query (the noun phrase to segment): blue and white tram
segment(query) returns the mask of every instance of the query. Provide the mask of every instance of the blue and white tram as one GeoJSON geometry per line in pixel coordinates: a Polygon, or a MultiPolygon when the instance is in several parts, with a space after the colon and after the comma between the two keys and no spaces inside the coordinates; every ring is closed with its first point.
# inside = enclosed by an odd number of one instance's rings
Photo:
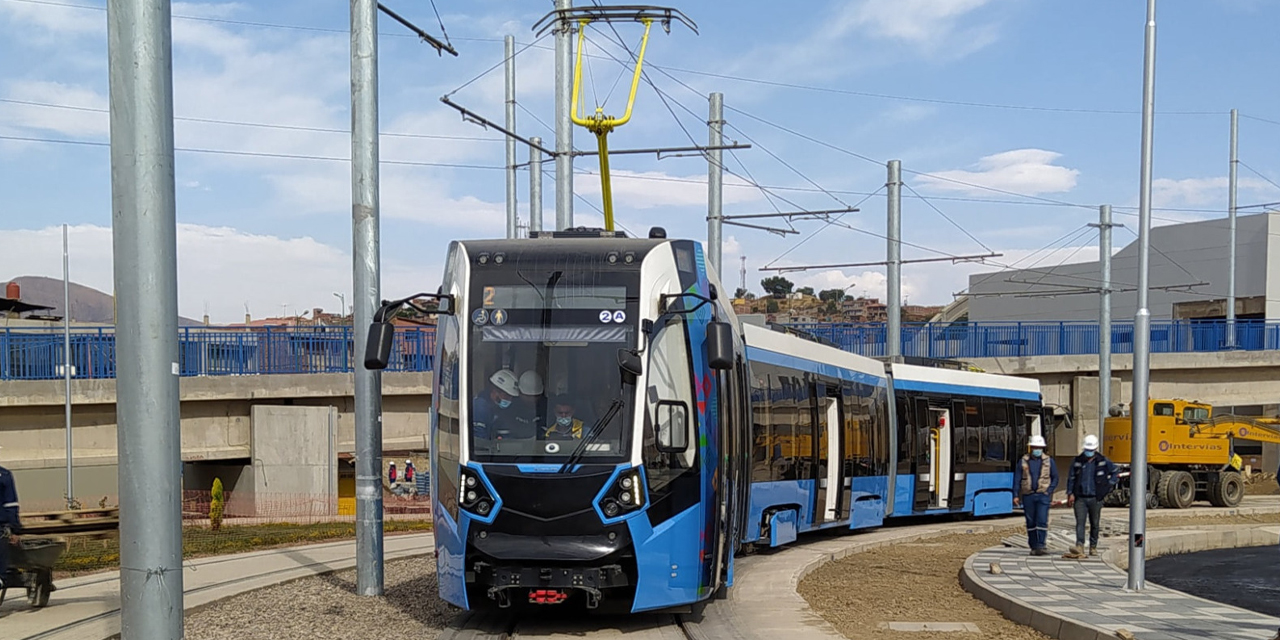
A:
{"type": "MultiPolygon", "coordinates": [[[[738,323],[696,241],[667,239],[657,227],[644,240],[593,230],[544,233],[527,240],[459,241],[451,242],[441,289],[430,427],[431,484],[440,595],[462,609],[573,602],[633,612],[668,609],[702,601],[732,584],[734,557],[746,547],[786,545],[808,530],[879,527],[896,517],[937,513],[1004,514],[1012,511],[1012,466],[1040,417],[1037,381],[873,360],[776,330],[738,323]]],[[[378,321],[371,330],[365,366],[383,368],[392,356],[391,325],[378,321]]],[[[405,300],[380,309],[381,321],[405,300]]]]}

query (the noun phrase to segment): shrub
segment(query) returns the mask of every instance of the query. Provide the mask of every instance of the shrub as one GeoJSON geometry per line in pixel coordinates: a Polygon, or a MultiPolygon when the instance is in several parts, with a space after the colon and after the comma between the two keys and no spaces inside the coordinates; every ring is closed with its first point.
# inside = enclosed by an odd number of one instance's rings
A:
{"type": "Polygon", "coordinates": [[[212,488],[211,495],[210,510],[209,514],[211,529],[216,531],[220,529],[222,521],[224,509],[224,491],[220,478],[215,478],[212,488]]]}

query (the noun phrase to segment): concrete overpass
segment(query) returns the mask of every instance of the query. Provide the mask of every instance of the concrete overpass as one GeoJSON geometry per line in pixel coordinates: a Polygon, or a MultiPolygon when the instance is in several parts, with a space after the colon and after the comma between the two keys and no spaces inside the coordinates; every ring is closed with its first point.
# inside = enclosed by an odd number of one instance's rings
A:
{"type": "MultiPolygon", "coordinates": [[[[184,489],[208,491],[215,475],[221,478],[227,490],[247,496],[263,493],[300,496],[351,493],[351,465],[339,460],[349,460],[354,449],[353,380],[350,373],[189,377],[181,378],[181,433],[184,489]]],[[[63,499],[65,484],[64,382],[60,380],[0,381],[0,463],[14,471],[25,507],[54,506],[63,499]]],[[[75,493],[86,505],[117,494],[117,433],[114,379],[72,380],[75,493]]],[[[427,452],[427,422],[432,373],[383,373],[383,450],[388,453],[427,452]]],[[[254,508],[246,501],[240,505],[246,510],[254,508]]],[[[314,504],[307,509],[324,509],[314,504]]]]}
{"type": "MultiPolygon", "coordinates": [[[[1151,355],[1151,398],[1180,398],[1205,402],[1218,407],[1230,407],[1235,414],[1280,416],[1280,351],[1221,351],[1192,353],[1156,353],[1151,355]]],[[[1098,434],[1098,355],[1065,355],[970,359],[971,363],[989,372],[1037,378],[1040,382],[1045,402],[1071,407],[1076,428],[1070,430],[1060,429],[1056,432],[1055,450],[1059,456],[1080,450],[1085,434],[1098,434]]],[[[1124,354],[1112,356],[1112,404],[1132,401],[1133,355],[1124,354]]],[[[1260,456],[1245,456],[1245,462],[1266,471],[1274,471],[1280,461],[1274,448],[1269,447],[1260,456]]]]}

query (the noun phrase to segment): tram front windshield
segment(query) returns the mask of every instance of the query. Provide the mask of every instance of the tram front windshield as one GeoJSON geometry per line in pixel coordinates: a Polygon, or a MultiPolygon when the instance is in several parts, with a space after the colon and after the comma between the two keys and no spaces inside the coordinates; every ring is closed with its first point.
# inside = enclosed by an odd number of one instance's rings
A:
{"type": "Polygon", "coordinates": [[[582,462],[614,463],[627,460],[629,453],[634,387],[621,385],[617,354],[619,349],[635,347],[638,273],[526,270],[477,273],[471,294],[470,387],[472,396],[469,434],[471,458],[479,462],[556,463],[567,460],[599,420],[609,418],[583,451],[582,462]]]}

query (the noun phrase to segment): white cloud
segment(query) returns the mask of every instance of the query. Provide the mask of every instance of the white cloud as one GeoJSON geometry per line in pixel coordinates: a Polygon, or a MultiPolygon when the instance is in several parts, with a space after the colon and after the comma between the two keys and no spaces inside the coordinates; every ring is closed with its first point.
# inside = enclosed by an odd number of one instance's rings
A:
{"type": "Polygon", "coordinates": [[[1062,155],[1055,152],[1031,148],[1001,152],[981,158],[972,170],[959,170],[937,171],[919,178],[924,183],[937,190],[971,193],[987,193],[983,187],[998,189],[1031,195],[1068,192],[1075,187],[1080,171],[1053,164],[1062,155]]]}
{"type": "MultiPolygon", "coordinates": [[[[905,42],[931,51],[935,50],[960,30],[959,22],[968,15],[988,4],[992,0],[865,0],[847,6],[833,29],[838,32],[856,30],[874,37],[905,42]]],[[[977,42],[968,42],[967,47],[979,48],[991,42],[987,37],[977,42]]]]}
{"type": "MultiPolygon", "coordinates": [[[[1219,177],[1175,179],[1161,178],[1152,181],[1152,204],[1156,207],[1167,207],[1213,205],[1220,206],[1225,212],[1228,202],[1229,177],[1219,177]]],[[[1237,180],[1238,191],[1278,194],[1280,190],[1262,179],[1243,177],[1237,180]]],[[[1251,204],[1242,200],[1239,204],[1251,204]]]]}
{"type": "MultiPolygon", "coordinates": [[[[255,317],[279,316],[284,306],[290,314],[318,307],[336,310],[339,301],[331,294],[341,292],[351,301],[352,260],[348,252],[304,236],[291,238],[246,233],[232,228],[178,224],[179,314],[199,320],[207,304],[213,323],[241,322],[246,303],[255,317]]],[[[61,274],[61,227],[5,231],[12,249],[0,254],[0,273],[7,277],[61,274]]],[[[80,225],[69,228],[69,252],[72,281],[109,293],[113,291],[112,239],[110,228],[93,225],[80,225]]],[[[383,259],[382,287],[385,292],[404,291],[423,286],[423,275],[441,273],[438,263],[407,265],[383,259]]],[[[434,285],[434,277],[428,276],[425,281],[434,285]]]]}
{"type": "Polygon", "coordinates": [[[43,39],[54,35],[59,36],[79,34],[106,33],[106,11],[95,11],[69,6],[60,6],[56,4],[41,4],[14,2],[0,2],[0,16],[4,16],[13,22],[28,25],[35,29],[24,28],[15,30],[14,34],[25,39],[43,39]]]}
{"type": "Polygon", "coordinates": [[[63,105],[74,108],[62,109],[41,106],[6,103],[0,104],[0,125],[16,131],[16,127],[43,132],[53,132],[81,138],[85,137],[106,140],[109,128],[106,96],[86,87],[47,81],[14,81],[7,84],[5,95],[11,99],[48,104],[63,105]]]}

